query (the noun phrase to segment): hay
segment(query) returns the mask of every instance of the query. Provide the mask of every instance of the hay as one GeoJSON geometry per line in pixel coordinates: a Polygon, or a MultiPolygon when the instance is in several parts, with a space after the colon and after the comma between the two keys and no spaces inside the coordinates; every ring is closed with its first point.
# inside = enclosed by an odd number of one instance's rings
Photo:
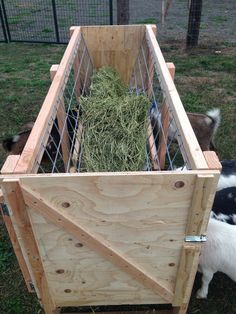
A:
{"type": "Polygon", "coordinates": [[[146,152],[147,126],[149,102],[148,98],[143,94],[137,95],[129,91],[127,87],[122,83],[117,73],[112,69],[108,67],[104,67],[93,74],[90,90],[90,95],[87,97],[81,97],[82,121],[85,130],[83,144],[83,158],[82,167],[84,171],[94,172],[111,171],[135,171],[142,170],[145,164],[146,152]]]}

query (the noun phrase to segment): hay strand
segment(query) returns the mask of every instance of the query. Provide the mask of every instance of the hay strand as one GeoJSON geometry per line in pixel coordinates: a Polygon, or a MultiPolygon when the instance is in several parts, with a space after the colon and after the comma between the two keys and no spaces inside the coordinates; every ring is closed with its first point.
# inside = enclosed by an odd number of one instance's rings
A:
{"type": "Polygon", "coordinates": [[[112,69],[108,67],[104,67],[93,74],[90,90],[90,95],[87,97],[81,97],[82,119],[82,123],[85,128],[83,147],[83,160],[82,167],[84,171],[92,172],[115,171],[135,171],[142,170],[145,162],[146,150],[147,128],[147,120],[149,104],[148,98],[143,94],[137,95],[133,92],[130,92],[126,86],[122,83],[117,73],[112,69]]]}

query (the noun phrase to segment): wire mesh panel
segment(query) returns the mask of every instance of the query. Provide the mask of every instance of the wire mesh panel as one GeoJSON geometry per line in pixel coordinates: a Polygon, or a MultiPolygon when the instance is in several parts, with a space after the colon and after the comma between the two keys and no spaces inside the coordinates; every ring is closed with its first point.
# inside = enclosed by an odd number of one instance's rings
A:
{"type": "Polygon", "coordinates": [[[91,77],[93,70],[93,65],[83,38],[82,35],[78,45],[78,46],[71,61],[66,74],[64,84],[60,94],[57,100],[57,106],[54,106],[44,137],[41,142],[41,147],[37,156],[36,156],[34,168],[39,169],[39,172],[59,172],[74,172],[79,171],[82,153],[82,148],[81,143],[83,136],[83,127],[80,121],[81,111],[79,97],[88,95],[89,90],[88,88],[91,82],[91,77]]]}
{"type": "Polygon", "coordinates": [[[162,83],[160,79],[160,76],[154,65],[155,63],[152,54],[149,52],[146,40],[143,40],[138,57],[136,61],[130,84],[131,89],[136,91],[137,94],[142,93],[146,93],[150,100],[150,113],[149,124],[147,132],[148,133],[147,152],[147,170],[172,170],[178,167],[183,167],[189,163],[180,134],[173,116],[171,113],[172,111],[167,102],[165,93],[162,87],[162,83]]]}

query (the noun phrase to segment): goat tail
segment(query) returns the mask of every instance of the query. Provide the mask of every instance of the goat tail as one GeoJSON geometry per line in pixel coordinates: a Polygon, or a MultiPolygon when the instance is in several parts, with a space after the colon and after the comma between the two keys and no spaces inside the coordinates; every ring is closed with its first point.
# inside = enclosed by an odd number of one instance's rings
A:
{"type": "Polygon", "coordinates": [[[221,121],[221,117],[220,110],[219,108],[214,108],[210,110],[205,114],[213,121],[214,125],[214,129],[213,133],[214,135],[217,131],[219,127],[221,121]]]}

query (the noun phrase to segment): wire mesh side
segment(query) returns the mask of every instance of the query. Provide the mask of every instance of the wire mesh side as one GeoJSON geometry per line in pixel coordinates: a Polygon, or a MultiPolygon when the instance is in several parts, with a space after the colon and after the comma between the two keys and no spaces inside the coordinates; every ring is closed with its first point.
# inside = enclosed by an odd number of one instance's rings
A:
{"type": "Polygon", "coordinates": [[[134,91],[138,94],[143,93],[147,94],[150,100],[150,108],[147,135],[147,151],[146,170],[173,170],[180,167],[183,168],[190,164],[189,163],[179,131],[170,107],[168,104],[165,93],[161,85],[160,76],[155,66],[153,56],[149,51],[145,38],[143,41],[135,64],[130,83],[130,89],[134,91]]]}
{"type": "Polygon", "coordinates": [[[91,81],[91,77],[93,70],[93,65],[86,45],[82,36],[81,39],[69,66],[66,75],[65,83],[57,100],[57,104],[52,113],[50,120],[45,132],[44,137],[41,142],[40,152],[35,160],[35,167],[39,173],[50,173],[77,172],[80,166],[82,150],[81,144],[83,135],[83,127],[80,121],[81,113],[79,98],[88,94],[91,81]]]}

